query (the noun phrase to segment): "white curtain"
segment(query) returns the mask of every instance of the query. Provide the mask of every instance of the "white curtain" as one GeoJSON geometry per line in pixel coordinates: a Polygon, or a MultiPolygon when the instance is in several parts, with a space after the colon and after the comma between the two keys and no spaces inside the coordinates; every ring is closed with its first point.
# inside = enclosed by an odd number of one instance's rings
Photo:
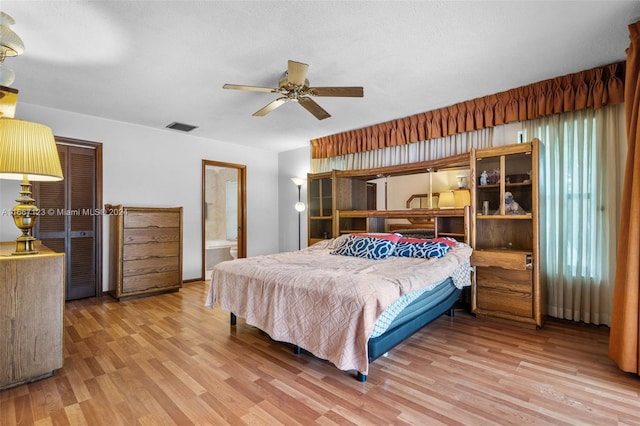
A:
{"type": "Polygon", "coordinates": [[[334,169],[339,170],[355,170],[391,166],[432,160],[469,152],[473,148],[483,148],[492,146],[493,134],[493,128],[481,130],[435,139],[359,153],[320,159],[311,159],[311,173],[317,173],[330,171],[334,169]]]}
{"type": "MultiPolygon", "coordinates": [[[[525,139],[536,137],[541,140],[540,204],[541,210],[541,271],[548,290],[548,314],[553,317],[589,323],[609,325],[610,321],[621,201],[626,148],[624,104],[554,115],[521,123],[525,139]]],[[[339,170],[364,169],[431,160],[468,152],[472,147],[481,148],[494,146],[492,128],[479,131],[357,154],[311,160],[312,173],[339,170]]]]}
{"type": "Polygon", "coordinates": [[[524,122],[523,126],[528,139],[536,137],[542,141],[541,150],[540,196],[541,202],[541,267],[548,291],[548,314],[553,317],[589,323],[610,325],[612,294],[615,277],[615,260],[626,147],[623,104],[601,108],[596,111],[589,109],[524,122]]]}

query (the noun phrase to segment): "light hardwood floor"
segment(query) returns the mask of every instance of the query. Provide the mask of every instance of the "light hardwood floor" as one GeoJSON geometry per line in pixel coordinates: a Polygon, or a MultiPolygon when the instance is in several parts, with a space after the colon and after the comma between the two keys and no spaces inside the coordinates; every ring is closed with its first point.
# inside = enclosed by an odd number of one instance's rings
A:
{"type": "Polygon", "coordinates": [[[474,317],[458,310],[454,318],[442,317],[372,364],[367,383],[359,383],[353,374],[340,371],[328,363],[304,354],[296,356],[288,345],[271,341],[266,335],[239,320],[236,328],[230,328],[228,312],[204,308],[207,282],[187,283],[179,292],[117,303],[108,296],[67,303],[65,315],[64,367],[53,377],[0,392],[0,425],[96,425],[283,424],[318,425],[547,424],[588,424],[599,425],[640,424],[640,378],[621,372],[607,356],[608,328],[548,320],[542,330],[530,330],[474,317]]]}

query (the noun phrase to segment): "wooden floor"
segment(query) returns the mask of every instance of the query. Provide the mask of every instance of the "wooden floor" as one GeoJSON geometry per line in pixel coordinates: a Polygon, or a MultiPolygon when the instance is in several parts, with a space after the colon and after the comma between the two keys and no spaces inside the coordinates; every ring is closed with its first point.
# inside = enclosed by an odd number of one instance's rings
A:
{"type": "Polygon", "coordinates": [[[366,384],[357,381],[353,372],[344,372],[307,354],[295,355],[288,345],[277,343],[239,319],[237,327],[230,329],[228,313],[203,307],[208,284],[201,282],[186,284],[180,292],[117,303],[109,297],[67,302],[65,316],[65,366],[53,377],[0,392],[0,425],[95,425],[284,424],[319,425],[530,424],[588,424],[599,425],[640,424],[640,378],[620,372],[607,357],[608,328],[550,320],[538,332],[473,317],[461,310],[452,318],[442,317],[372,364],[366,384]]]}

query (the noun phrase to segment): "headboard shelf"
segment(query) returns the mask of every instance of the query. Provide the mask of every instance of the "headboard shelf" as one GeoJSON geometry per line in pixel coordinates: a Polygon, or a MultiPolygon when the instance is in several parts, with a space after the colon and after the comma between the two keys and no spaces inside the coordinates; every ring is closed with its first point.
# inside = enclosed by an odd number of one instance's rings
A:
{"type": "Polygon", "coordinates": [[[349,232],[389,232],[392,226],[400,226],[405,222],[409,224],[429,224],[435,233],[441,232],[458,237],[464,236],[465,241],[470,243],[470,220],[465,220],[469,215],[464,208],[426,208],[428,205],[414,206],[419,208],[405,208],[405,200],[413,193],[421,194],[425,192],[433,194],[432,179],[437,181],[438,192],[444,190],[452,193],[461,188],[468,192],[473,184],[468,178],[471,174],[471,152],[434,160],[379,168],[333,171],[307,175],[308,218],[308,245],[313,244],[319,240],[337,236],[349,232]]]}
{"type": "Polygon", "coordinates": [[[347,233],[362,232],[393,232],[400,229],[415,229],[420,227],[415,224],[387,224],[385,219],[420,219],[424,221],[424,230],[433,230],[434,237],[447,236],[469,243],[471,234],[470,229],[471,222],[470,205],[464,208],[450,209],[422,209],[400,210],[336,210],[336,218],[338,225],[338,235],[347,233]]]}

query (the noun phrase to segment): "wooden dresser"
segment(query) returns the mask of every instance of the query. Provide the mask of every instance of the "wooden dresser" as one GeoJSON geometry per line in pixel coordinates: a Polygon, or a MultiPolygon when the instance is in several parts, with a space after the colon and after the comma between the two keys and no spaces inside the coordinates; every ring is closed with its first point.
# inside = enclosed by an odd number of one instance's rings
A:
{"type": "Polygon", "coordinates": [[[110,217],[110,257],[109,278],[111,294],[118,300],[173,291],[177,291],[182,285],[182,207],[137,207],[117,205],[106,205],[106,210],[110,217]]]}
{"type": "Polygon", "coordinates": [[[15,249],[15,242],[0,243],[0,390],[50,376],[63,365],[63,323],[64,301],[64,254],[53,252],[39,244],[35,245],[40,254],[30,255],[10,255],[15,249]]]}

